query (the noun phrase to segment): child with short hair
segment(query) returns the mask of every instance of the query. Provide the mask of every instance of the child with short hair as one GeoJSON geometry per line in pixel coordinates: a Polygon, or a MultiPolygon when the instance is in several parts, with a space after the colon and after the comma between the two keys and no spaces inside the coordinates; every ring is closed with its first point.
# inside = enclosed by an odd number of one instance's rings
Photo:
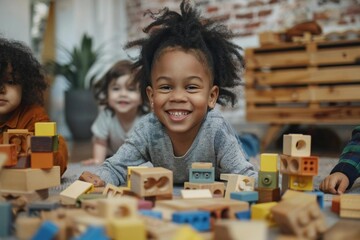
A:
{"type": "Polygon", "coordinates": [[[135,78],[139,80],[143,98],[148,97],[153,112],[145,116],[136,125],[132,134],[113,157],[109,158],[96,171],[96,175],[85,171],[79,178],[93,183],[97,186],[102,186],[106,183],[120,185],[126,183],[127,167],[141,165],[151,161],[153,166],[167,168],[173,172],[173,180],[176,185],[189,180],[189,170],[193,162],[211,162],[215,169],[215,176],[218,180],[221,173],[232,173],[245,175],[257,178],[257,173],[252,165],[245,158],[244,153],[238,144],[235,131],[217,110],[213,110],[217,103],[224,105],[229,102],[235,104],[236,96],[230,89],[242,83],[239,76],[243,66],[243,59],[237,50],[241,48],[229,41],[232,35],[223,25],[219,25],[209,20],[200,18],[199,13],[186,0],[180,4],[181,15],[166,8],[157,16],[153,15],[155,21],[144,30],[150,37],[129,43],[128,47],[141,46],[139,60],[133,65],[139,69],[135,78]]]}
{"type": "Polygon", "coordinates": [[[93,158],[81,162],[86,165],[103,163],[106,157],[114,155],[121,145],[122,145],[129,135],[135,123],[139,120],[140,116],[147,112],[146,105],[143,105],[139,88],[139,84],[134,79],[134,74],[132,71],[132,62],[125,60],[120,60],[113,65],[99,82],[95,86],[95,97],[101,106],[106,107],[101,110],[91,128],[93,135],[93,158]]]}
{"type": "MultiPolygon", "coordinates": [[[[24,44],[18,41],[7,39],[0,37],[0,144],[3,143],[3,133],[9,129],[27,129],[31,132],[34,132],[36,122],[49,122],[50,120],[43,106],[44,102],[43,95],[48,86],[42,66],[36,59],[29,48],[24,44]]],[[[55,154],[54,161],[54,165],[60,166],[61,176],[67,168],[68,154],[65,139],[59,135],[59,146],[58,150],[55,154]]]]}
{"type": "Polygon", "coordinates": [[[339,162],[332,170],[329,176],[328,176],[321,182],[320,187],[321,191],[330,193],[335,194],[343,194],[346,190],[351,188],[356,179],[360,177],[360,126],[357,126],[352,133],[352,137],[343,151],[340,157],[339,162]]]}

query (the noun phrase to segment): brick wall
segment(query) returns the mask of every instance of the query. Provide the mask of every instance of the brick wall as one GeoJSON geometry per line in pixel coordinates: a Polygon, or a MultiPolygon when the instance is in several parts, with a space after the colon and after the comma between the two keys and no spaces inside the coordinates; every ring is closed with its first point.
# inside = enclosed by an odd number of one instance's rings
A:
{"type": "MultiPolygon", "coordinates": [[[[221,21],[225,24],[236,34],[237,38],[242,38],[256,35],[260,32],[268,30],[277,31],[282,31],[287,29],[300,22],[311,20],[316,20],[322,26],[324,34],[334,31],[339,32],[351,29],[360,30],[360,0],[192,0],[201,11],[203,16],[221,21]]],[[[166,6],[170,9],[178,11],[181,0],[127,0],[128,26],[128,32],[129,40],[133,40],[143,36],[142,29],[152,21],[149,16],[142,16],[149,9],[156,12],[166,6]]]]}

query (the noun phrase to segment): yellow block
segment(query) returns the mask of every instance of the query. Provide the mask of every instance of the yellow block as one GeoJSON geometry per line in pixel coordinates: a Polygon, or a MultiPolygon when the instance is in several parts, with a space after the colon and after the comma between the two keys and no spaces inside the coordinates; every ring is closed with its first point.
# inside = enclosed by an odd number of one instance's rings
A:
{"type": "Polygon", "coordinates": [[[190,240],[204,240],[204,236],[203,238],[197,231],[196,232],[193,228],[189,226],[181,226],[175,233],[171,240],[185,240],[183,239],[190,240]]]}
{"type": "Polygon", "coordinates": [[[266,203],[253,204],[251,207],[251,219],[254,220],[264,220],[267,222],[268,226],[272,226],[276,225],[276,224],[272,216],[270,209],[279,203],[275,202],[268,202],[266,203]]]}
{"type": "Polygon", "coordinates": [[[122,219],[118,218],[116,219],[112,219],[110,222],[112,236],[110,237],[116,240],[136,239],[137,240],[146,240],[146,230],[145,226],[144,221],[138,218],[128,218],[122,219]]]}
{"type": "Polygon", "coordinates": [[[38,122],[36,123],[35,124],[35,136],[53,136],[57,135],[57,133],[56,122],[38,122]]]}
{"type": "Polygon", "coordinates": [[[270,153],[264,153],[260,155],[260,171],[269,172],[274,172],[278,171],[278,154],[270,153]]]}
{"type": "Polygon", "coordinates": [[[126,169],[128,170],[127,181],[127,186],[130,190],[131,188],[131,183],[130,178],[131,180],[130,176],[131,178],[131,170],[135,168],[147,168],[147,166],[130,166],[126,169]]]}
{"type": "Polygon", "coordinates": [[[313,189],[313,176],[304,176],[290,175],[290,189],[294,190],[307,191],[312,191],[313,189]]]}

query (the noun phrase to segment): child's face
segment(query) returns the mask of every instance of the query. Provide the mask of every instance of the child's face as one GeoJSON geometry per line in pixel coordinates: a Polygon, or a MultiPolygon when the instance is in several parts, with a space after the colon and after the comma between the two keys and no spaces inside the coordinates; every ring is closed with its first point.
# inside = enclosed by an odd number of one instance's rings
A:
{"type": "Polygon", "coordinates": [[[112,80],[108,87],[108,103],[110,107],[114,110],[116,114],[127,114],[132,113],[137,114],[140,105],[142,104],[140,92],[138,86],[133,84],[129,84],[130,75],[125,75],[113,80],[112,80]]]}
{"type": "Polygon", "coordinates": [[[204,63],[200,62],[194,52],[185,52],[179,49],[173,49],[171,50],[165,50],[153,64],[151,75],[151,80],[152,86],[147,87],[147,94],[154,112],[161,122],[166,128],[169,134],[174,133],[185,133],[195,137],[209,108],[214,108],[218,97],[219,91],[218,86],[213,86],[210,72],[204,63]]]}
{"type": "Polygon", "coordinates": [[[15,84],[9,75],[9,77],[0,81],[0,117],[3,119],[13,112],[20,104],[22,99],[22,88],[20,84],[15,84]]]}

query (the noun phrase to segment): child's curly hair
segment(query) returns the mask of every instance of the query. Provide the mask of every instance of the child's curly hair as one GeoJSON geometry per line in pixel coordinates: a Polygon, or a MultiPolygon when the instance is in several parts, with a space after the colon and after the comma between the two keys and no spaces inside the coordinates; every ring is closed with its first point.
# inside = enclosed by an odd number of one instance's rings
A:
{"type": "Polygon", "coordinates": [[[217,101],[220,105],[226,105],[230,100],[233,106],[236,101],[236,95],[230,90],[234,87],[242,84],[240,74],[244,67],[244,62],[243,58],[239,52],[240,47],[230,42],[230,40],[234,35],[224,25],[218,24],[211,20],[201,18],[199,11],[193,8],[188,1],[183,0],[180,6],[181,14],[170,10],[166,8],[155,14],[149,11],[148,12],[155,21],[146,27],[143,31],[149,35],[148,37],[133,41],[128,43],[126,47],[129,48],[135,46],[141,47],[139,59],[134,63],[134,67],[140,69],[137,73],[136,79],[140,81],[141,92],[143,99],[147,99],[146,92],[146,87],[151,85],[151,70],[153,62],[159,57],[161,51],[169,47],[179,47],[187,51],[192,49],[202,53],[211,73],[213,77],[213,83],[219,87],[219,97],[217,101]]]}
{"type": "Polygon", "coordinates": [[[31,49],[21,42],[0,37],[0,87],[9,82],[15,84],[20,84],[22,87],[22,98],[21,105],[30,105],[35,104],[44,105],[44,100],[43,94],[49,85],[46,81],[44,70],[39,62],[33,55],[31,49]]]}
{"type": "MultiPolygon", "coordinates": [[[[133,70],[132,66],[134,66],[132,62],[128,60],[118,60],[105,74],[95,85],[93,91],[94,91],[94,95],[99,104],[105,106],[105,108],[109,110],[113,113],[114,113],[113,109],[111,109],[108,103],[108,89],[111,82],[115,79],[115,80],[122,76],[127,75],[131,75],[131,79],[126,83],[129,85],[133,85],[131,84],[137,85],[138,83],[134,78],[133,70]]],[[[148,112],[148,108],[145,105],[140,107],[139,111],[143,114],[148,112]]]]}

